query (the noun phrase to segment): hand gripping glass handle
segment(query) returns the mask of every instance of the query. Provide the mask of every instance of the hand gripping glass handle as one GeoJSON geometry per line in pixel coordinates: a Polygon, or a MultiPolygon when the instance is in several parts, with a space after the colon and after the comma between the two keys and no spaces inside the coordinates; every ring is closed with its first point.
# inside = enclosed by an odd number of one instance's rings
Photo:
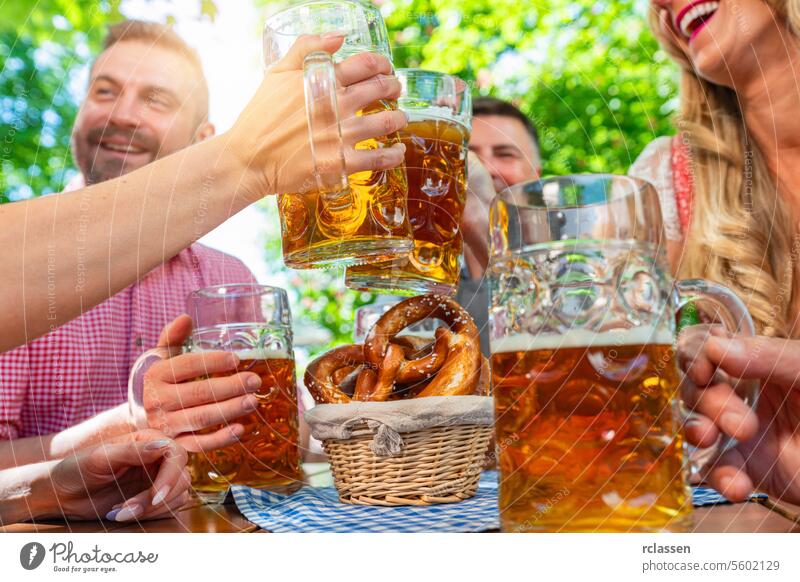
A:
{"type": "MultiPolygon", "coordinates": [[[[691,303],[709,304],[715,308],[718,317],[729,332],[746,336],[755,336],[755,328],[751,317],[746,307],[736,294],[725,286],[700,279],[688,279],[676,282],[675,286],[678,296],[679,309],[691,303]]],[[[689,460],[692,473],[697,473],[721,452],[730,449],[738,443],[731,437],[722,435],[716,444],[707,448],[689,447],[689,460]]],[[[734,392],[747,404],[755,410],[759,393],[759,384],[758,380],[740,379],[733,382],[734,392]]],[[[683,421],[697,414],[689,411],[686,406],[682,406],[683,421]]]]}

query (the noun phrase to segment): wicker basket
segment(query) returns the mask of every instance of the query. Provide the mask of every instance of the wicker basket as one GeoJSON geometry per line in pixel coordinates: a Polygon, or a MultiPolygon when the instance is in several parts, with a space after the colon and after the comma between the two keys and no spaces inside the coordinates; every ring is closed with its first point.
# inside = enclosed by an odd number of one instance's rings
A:
{"type": "Polygon", "coordinates": [[[492,430],[492,426],[472,425],[441,426],[401,434],[404,445],[399,455],[383,457],[376,455],[370,447],[374,434],[365,424],[356,427],[350,438],[343,440],[324,439],[323,446],[330,459],[335,484],[342,502],[351,504],[392,506],[403,505],[427,505],[456,502],[475,496],[492,430]]]}

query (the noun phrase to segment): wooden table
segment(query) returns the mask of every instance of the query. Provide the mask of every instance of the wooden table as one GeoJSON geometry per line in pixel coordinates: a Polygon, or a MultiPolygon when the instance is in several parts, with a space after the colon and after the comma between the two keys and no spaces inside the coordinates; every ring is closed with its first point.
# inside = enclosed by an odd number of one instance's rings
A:
{"type": "MultiPolygon", "coordinates": [[[[234,504],[222,505],[205,505],[198,501],[193,501],[176,513],[172,518],[138,523],[94,522],[66,522],[62,520],[51,520],[34,523],[16,524],[0,528],[0,532],[75,533],[109,532],[116,533],[136,533],[141,532],[174,533],[200,532],[217,533],[266,533],[258,527],[245,519],[234,504]]],[[[759,533],[763,532],[778,533],[800,533],[800,506],[768,500],[706,507],[695,509],[693,532],[712,533],[759,533]]],[[[306,479],[313,485],[325,485],[331,478],[326,468],[306,466],[306,479]]]]}

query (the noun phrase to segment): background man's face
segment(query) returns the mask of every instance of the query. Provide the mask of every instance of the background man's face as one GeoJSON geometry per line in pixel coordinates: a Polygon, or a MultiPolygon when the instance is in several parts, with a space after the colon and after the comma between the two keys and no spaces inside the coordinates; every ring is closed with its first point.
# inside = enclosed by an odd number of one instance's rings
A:
{"type": "Polygon", "coordinates": [[[499,191],[509,186],[525,181],[538,179],[540,170],[540,161],[534,149],[533,142],[524,125],[518,120],[510,117],[493,115],[483,115],[474,117],[469,145],[469,149],[475,153],[492,176],[495,190],[499,191]]]}
{"type": "Polygon", "coordinates": [[[200,111],[198,92],[199,76],[186,59],[175,51],[140,41],[121,41],[101,53],[92,68],[87,96],[78,113],[72,136],[73,154],[76,163],[88,183],[96,183],[117,177],[190,145],[200,131],[212,126],[204,122],[205,113],[200,111]]]}

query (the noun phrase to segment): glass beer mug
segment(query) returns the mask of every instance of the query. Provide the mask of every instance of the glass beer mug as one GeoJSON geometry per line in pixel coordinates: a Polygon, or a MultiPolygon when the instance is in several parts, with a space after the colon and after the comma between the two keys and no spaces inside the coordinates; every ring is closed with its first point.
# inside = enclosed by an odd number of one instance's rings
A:
{"type": "MultiPolygon", "coordinates": [[[[261,387],[255,394],[258,400],[257,409],[234,420],[245,427],[244,434],[237,443],[214,451],[190,453],[189,464],[193,488],[200,498],[207,502],[221,502],[232,483],[281,492],[288,492],[299,486],[302,478],[300,464],[297,393],[292,342],[291,321],[287,295],[283,289],[252,284],[237,284],[208,287],[193,292],[187,299],[187,310],[193,321],[192,334],[183,347],[184,352],[229,351],[237,354],[239,363],[235,371],[225,372],[224,376],[247,371],[261,376],[261,387]]],[[[129,387],[129,406],[138,426],[147,426],[143,405],[143,374],[150,365],[159,359],[176,355],[176,351],[157,348],[142,355],[132,369],[129,387]]],[[[224,427],[220,425],[198,431],[203,434],[214,432],[224,427]]]]}
{"type": "MultiPolygon", "coordinates": [[[[687,411],[679,395],[680,374],[675,350],[676,312],[689,302],[714,312],[730,331],[753,335],[753,323],[743,303],[726,287],[701,280],[672,281],[667,263],[658,196],[649,183],[623,176],[578,174],[516,185],[499,193],[490,207],[490,338],[496,421],[496,439],[500,469],[499,500],[502,531],[681,531],[690,524],[692,505],[688,473],[715,453],[716,449],[691,449],[683,440],[681,427],[687,411]]],[[[754,407],[758,384],[739,380],[735,390],[754,407]]],[[[731,440],[721,440],[716,447],[730,446],[731,440]]]]}
{"type": "Polygon", "coordinates": [[[419,69],[398,69],[395,73],[403,86],[398,106],[409,115],[409,124],[398,133],[406,147],[405,160],[408,179],[408,212],[413,231],[413,247],[408,255],[388,262],[375,262],[349,267],[346,272],[345,283],[349,288],[407,295],[433,293],[452,295],[456,292],[459,278],[462,237],[460,226],[466,200],[467,175],[466,164],[472,112],[471,93],[465,81],[451,75],[419,69]]]}
{"type": "MultiPolygon", "coordinates": [[[[263,34],[264,62],[269,67],[284,56],[300,36],[310,34],[341,33],[346,35],[343,46],[332,56],[321,51],[307,55],[304,64],[306,105],[316,173],[305,192],[278,195],[284,262],[289,267],[300,269],[328,267],[391,259],[404,255],[412,247],[411,230],[407,214],[407,178],[404,166],[388,170],[359,172],[348,177],[345,172],[344,155],[336,96],[336,82],[333,63],[360,52],[375,52],[392,60],[386,27],[377,7],[355,0],[321,0],[292,5],[267,19],[263,34]]],[[[391,146],[400,139],[395,135],[384,138],[367,140],[356,145],[356,149],[374,149],[391,146]]],[[[358,113],[364,115],[398,107],[394,102],[380,101],[358,113]]]]}

